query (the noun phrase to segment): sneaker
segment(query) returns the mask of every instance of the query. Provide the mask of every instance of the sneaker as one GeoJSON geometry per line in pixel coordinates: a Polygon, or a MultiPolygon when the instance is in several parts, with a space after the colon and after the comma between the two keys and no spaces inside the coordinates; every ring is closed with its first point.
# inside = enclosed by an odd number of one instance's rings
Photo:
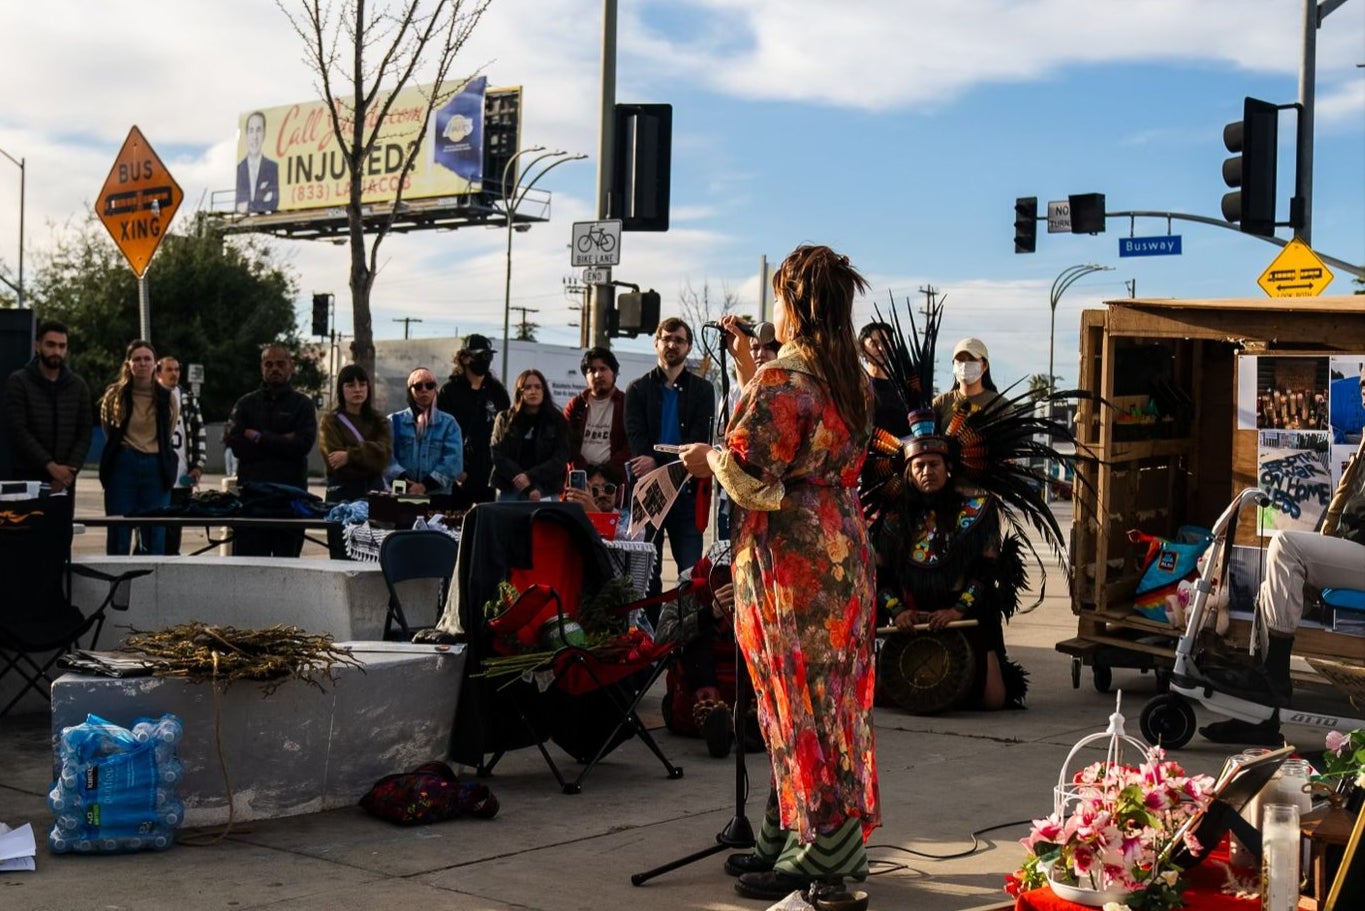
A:
{"type": "Polygon", "coordinates": [[[742,874],[735,882],[735,891],[743,897],[777,902],[793,892],[806,892],[817,879],[813,877],[770,870],[765,872],[755,872],[742,874]]]}
{"type": "Polygon", "coordinates": [[[749,873],[759,873],[772,871],[774,862],[761,857],[755,853],[736,853],[730,855],[725,862],[724,869],[727,874],[736,877],[749,873]]]}
{"type": "Polygon", "coordinates": [[[710,755],[714,758],[723,758],[729,755],[733,740],[733,717],[729,708],[722,703],[711,710],[702,721],[702,732],[710,755]]]}

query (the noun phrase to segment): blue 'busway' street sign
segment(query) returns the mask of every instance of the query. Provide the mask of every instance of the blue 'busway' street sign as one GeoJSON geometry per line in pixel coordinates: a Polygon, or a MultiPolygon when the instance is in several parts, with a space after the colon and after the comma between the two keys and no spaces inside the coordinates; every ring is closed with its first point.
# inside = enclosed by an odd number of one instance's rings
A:
{"type": "Polygon", "coordinates": [[[1181,255],[1182,251],[1181,242],[1183,238],[1179,235],[1166,235],[1162,236],[1119,238],[1119,257],[1174,255],[1181,255]]]}

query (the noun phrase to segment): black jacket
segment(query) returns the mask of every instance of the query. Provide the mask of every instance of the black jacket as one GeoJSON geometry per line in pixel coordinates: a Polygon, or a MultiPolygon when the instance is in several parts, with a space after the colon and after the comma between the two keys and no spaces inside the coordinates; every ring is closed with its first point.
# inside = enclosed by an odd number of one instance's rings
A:
{"type": "MultiPolygon", "coordinates": [[[[171,442],[171,391],[155,381],[152,386],[154,396],[156,431],[159,465],[163,490],[171,490],[177,480],[178,458],[171,442]]],[[[132,398],[132,385],[125,387],[122,394],[124,419],[121,425],[114,427],[106,427],[106,442],[100,458],[99,477],[101,484],[107,488],[110,484],[111,474],[124,448],[122,444],[133,409],[132,398]]]]}
{"type": "Polygon", "coordinates": [[[55,381],[49,381],[41,374],[36,356],[24,367],[10,374],[5,385],[3,417],[7,436],[10,441],[13,478],[25,480],[50,480],[46,465],[50,460],[79,471],[83,465],[90,446],[94,421],[91,394],[85,382],[64,366],[55,381]]]}
{"type": "Polygon", "coordinates": [[[267,482],[286,484],[306,490],[308,458],[317,441],[317,421],[315,408],[309,398],[287,386],[277,390],[265,386],[243,396],[235,403],[225,429],[224,440],[239,460],[238,483],[267,482]],[[258,430],[262,436],[255,442],[248,440],[243,433],[248,429],[258,430]]]}
{"type": "Polygon", "coordinates": [[[491,375],[486,375],[479,389],[474,389],[462,372],[452,374],[439,391],[436,403],[437,408],[453,416],[460,425],[464,449],[463,457],[464,471],[472,485],[481,486],[487,484],[492,470],[491,445],[495,416],[511,407],[510,397],[504,385],[491,375]]]}
{"type": "Polygon", "coordinates": [[[546,406],[540,408],[536,416],[522,415],[514,422],[510,409],[499,414],[495,423],[491,448],[493,469],[489,484],[499,490],[507,492],[516,491],[511,479],[525,471],[534,487],[549,495],[558,495],[562,492],[569,458],[569,423],[557,409],[546,406]],[[533,456],[527,465],[520,459],[523,440],[533,425],[535,429],[533,456]]]}
{"type": "MultiPolygon", "coordinates": [[[[662,404],[666,379],[662,369],[657,367],[633,381],[626,390],[626,428],[632,457],[651,456],[660,465],[678,459],[675,454],[656,452],[653,447],[660,439],[662,404]]],[[[711,382],[685,369],[674,384],[680,393],[678,406],[680,438],[683,443],[710,442],[715,410],[715,390],[711,382]]]]}

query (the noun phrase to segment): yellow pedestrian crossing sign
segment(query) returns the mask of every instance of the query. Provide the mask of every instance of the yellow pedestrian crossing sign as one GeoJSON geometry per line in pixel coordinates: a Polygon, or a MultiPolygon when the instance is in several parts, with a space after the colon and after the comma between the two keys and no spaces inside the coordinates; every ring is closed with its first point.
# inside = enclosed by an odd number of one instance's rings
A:
{"type": "Polygon", "coordinates": [[[1334,275],[1308,245],[1296,237],[1285,246],[1257,281],[1260,286],[1270,297],[1317,297],[1332,282],[1334,275]]]}

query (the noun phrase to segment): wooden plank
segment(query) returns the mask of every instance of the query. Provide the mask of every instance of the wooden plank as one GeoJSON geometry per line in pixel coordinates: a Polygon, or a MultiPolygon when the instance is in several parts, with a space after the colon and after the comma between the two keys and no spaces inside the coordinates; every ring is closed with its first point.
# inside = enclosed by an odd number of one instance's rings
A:
{"type": "Polygon", "coordinates": [[[1197,310],[1201,311],[1274,309],[1279,311],[1312,313],[1329,312],[1365,312],[1365,304],[1358,295],[1324,295],[1312,298],[1287,298],[1271,300],[1265,297],[1224,299],[1122,298],[1108,300],[1104,303],[1112,309],[1127,308],[1150,310],[1197,310]]]}
{"type": "Polygon", "coordinates": [[[1208,310],[1184,309],[1154,310],[1120,306],[1111,309],[1108,327],[1110,336],[1153,339],[1184,338],[1223,340],[1235,342],[1254,341],[1274,342],[1278,346],[1312,346],[1318,351],[1358,349],[1365,346],[1365,305],[1357,302],[1355,310],[1301,312],[1289,316],[1281,309],[1236,310],[1230,309],[1208,310]]]}

